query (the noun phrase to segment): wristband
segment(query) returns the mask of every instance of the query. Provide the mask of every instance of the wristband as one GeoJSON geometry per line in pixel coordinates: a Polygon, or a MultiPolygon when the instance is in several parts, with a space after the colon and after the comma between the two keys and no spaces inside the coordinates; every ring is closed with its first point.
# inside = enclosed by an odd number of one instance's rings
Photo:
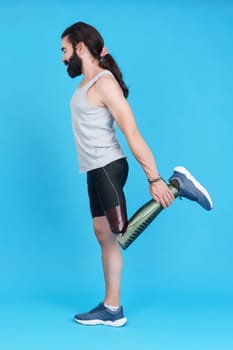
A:
{"type": "Polygon", "coordinates": [[[157,178],[149,180],[151,179],[148,179],[149,184],[152,184],[157,182],[161,180],[164,181],[162,177],[160,176],[157,178]]]}

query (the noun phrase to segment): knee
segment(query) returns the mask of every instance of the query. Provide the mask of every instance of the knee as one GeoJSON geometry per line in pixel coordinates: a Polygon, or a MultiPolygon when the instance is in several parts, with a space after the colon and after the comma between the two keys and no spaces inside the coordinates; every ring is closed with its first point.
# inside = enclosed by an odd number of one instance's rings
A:
{"type": "Polygon", "coordinates": [[[97,239],[101,247],[112,241],[113,237],[112,233],[110,229],[109,224],[106,217],[95,218],[93,225],[94,225],[94,232],[97,239]]]}
{"type": "Polygon", "coordinates": [[[103,236],[104,238],[103,230],[99,224],[98,223],[94,223],[94,231],[96,238],[100,244],[100,246],[103,242],[103,236]]]}

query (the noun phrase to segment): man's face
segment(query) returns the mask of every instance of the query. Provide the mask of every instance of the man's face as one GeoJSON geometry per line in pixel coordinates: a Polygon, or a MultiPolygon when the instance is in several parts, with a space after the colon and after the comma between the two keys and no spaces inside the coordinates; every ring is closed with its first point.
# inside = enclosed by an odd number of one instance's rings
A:
{"type": "Polygon", "coordinates": [[[63,63],[67,66],[67,71],[71,78],[73,78],[82,74],[82,62],[80,58],[78,56],[72,45],[65,36],[62,40],[62,50],[64,54],[62,58],[63,63]]]}

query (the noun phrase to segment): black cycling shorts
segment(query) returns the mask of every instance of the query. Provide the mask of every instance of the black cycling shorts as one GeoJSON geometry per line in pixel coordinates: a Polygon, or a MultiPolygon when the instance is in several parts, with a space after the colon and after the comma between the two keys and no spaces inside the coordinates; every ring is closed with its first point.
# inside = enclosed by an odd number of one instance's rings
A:
{"type": "Polygon", "coordinates": [[[122,204],[126,204],[125,196],[123,190],[125,184],[128,176],[128,163],[126,158],[122,158],[114,161],[103,167],[96,169],[87,172],[87,178],[88,192],[92,217],[96,217],[105,216],[105,212],[109,209],[117,206],[122,204]]]}

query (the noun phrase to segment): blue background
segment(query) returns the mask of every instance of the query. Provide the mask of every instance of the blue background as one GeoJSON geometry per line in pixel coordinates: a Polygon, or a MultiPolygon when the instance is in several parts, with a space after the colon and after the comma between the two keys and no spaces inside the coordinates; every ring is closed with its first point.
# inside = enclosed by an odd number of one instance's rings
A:
{"type": "MultiPolygon", "coordinates": [[[[93,349],[121,348],[170,349],[233,349],[233,270],[232,187],[231,180],[233,167],[232,154],[233,147],[232,126],[233,98],[233,3],[229,1],[116,1],[58,1],[0,1],[1,53],[0,57],[1,105],[0,149],[1,155],[0,200],[0,343],[2,349],[93,349]],[[92,24],[102,33],[107,47],[120,66],[130,90],[129,101],[142,134],[152,149],[160,172],[167,179],[175,165],[184,165],[207,187],[213,198],[214,210],[208,213],[192,202],[177,200],[173,206],[165,211],[124,254],[124,268],[122,286],[122,303],[129,321],[127,326],[119,330],[103,327],[85,328],[72,323],[73,314],[91,308],[103,298],[104,290],[99,249],[93,234],[86,190],[85,175],[79,175],[76,153],[71,127],[69,104],[70,98],[79,80],[70,80],[62,63],[60,35],[66,27],[79,20],[92,24]]],[[[144,173],[131,154],[123,137],[119,132],[119,137],[128,156],[131,170],[126,188],[129,215],[150,198],[144,173]]]]}

